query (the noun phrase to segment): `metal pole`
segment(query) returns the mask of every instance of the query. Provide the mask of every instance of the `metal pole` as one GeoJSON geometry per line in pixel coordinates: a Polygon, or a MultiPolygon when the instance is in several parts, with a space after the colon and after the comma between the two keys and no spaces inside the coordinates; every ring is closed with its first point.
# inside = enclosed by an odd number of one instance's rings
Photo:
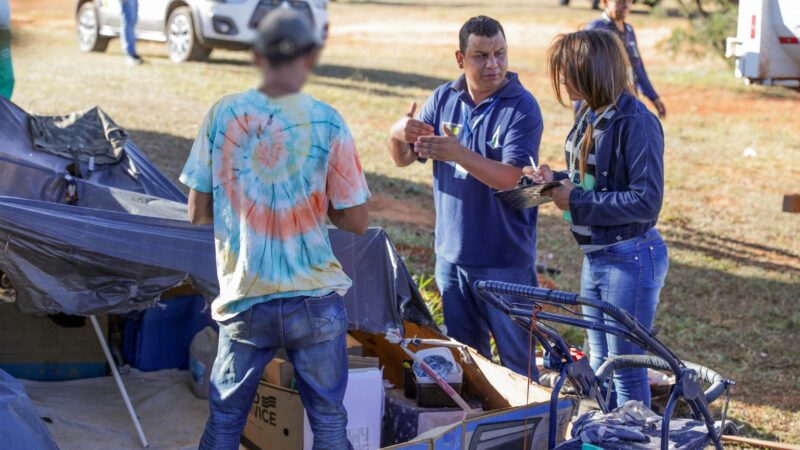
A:
{"type": "Polygon", "coordinates": [[[118,370],[110,352],[106,341],[95,315],[91,315],[90,319],[109,365],[112,371],[112,373],[127,409],[136,429],[138,435],[142,443],[143,447],[147,448],[149,445],[135,411],[129,397],[118,370]]]}

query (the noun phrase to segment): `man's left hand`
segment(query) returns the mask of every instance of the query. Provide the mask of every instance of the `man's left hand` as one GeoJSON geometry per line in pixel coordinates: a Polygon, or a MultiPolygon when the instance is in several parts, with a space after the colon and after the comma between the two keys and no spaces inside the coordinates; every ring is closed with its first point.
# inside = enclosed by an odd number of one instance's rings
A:
{"type": "Polygon", "coordinates": [[[571,191],[576,187],[575,184],[568,180],[561,180],[561,186],[550,189],[545,192],[545,194],[551,197],[558,208],[562,210],[569,210],[569,199],[571,191]]]}
{"type": "Polygon", "coordinates": [[[441,161],[451,161],[458,162],[463,155],[470,150],[460,144],[456,137],[448,127],[443,127],[446,135],[444,136],[420,136],[417,140],[414,148],[420,157],[441,161]]]}

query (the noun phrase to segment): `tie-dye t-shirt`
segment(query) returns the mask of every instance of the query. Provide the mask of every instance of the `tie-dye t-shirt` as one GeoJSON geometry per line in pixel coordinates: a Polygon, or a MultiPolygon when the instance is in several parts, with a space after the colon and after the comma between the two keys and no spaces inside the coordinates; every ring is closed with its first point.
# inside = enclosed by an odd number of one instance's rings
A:
{"type": "Polygon", "coordinates": [[[320,296],[335,292],[343,295],[352,284],[332,252],[326,225],[326,216],[329,204],[336,209],[345,209],[365,203],[370,195],[350,131],[341,116],[331,107],[305,94],[296,94],[273,99],[254,89],[243,93],[224,97],[214,105],[205,118],[180,178],[183,183],[195,190],[213,195],[214,226],[220,295],[212,304],[212,314],[216,320],[228,319],[256,304],[274,299],[304,295],[320,296]]]}

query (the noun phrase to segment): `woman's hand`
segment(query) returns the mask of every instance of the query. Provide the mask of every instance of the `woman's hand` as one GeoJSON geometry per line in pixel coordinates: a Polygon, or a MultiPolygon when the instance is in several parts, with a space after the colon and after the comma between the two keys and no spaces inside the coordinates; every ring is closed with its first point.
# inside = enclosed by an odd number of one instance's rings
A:
{"type": "Polygon", "coordinates": [[[561,181],[561,186],[550,189],[543,193],[551,197],[558,208],[562,210],[569,210],[569,199],[571,191],[576,187],[575,184],[566,179],[561,181]]]}
{"type": "Polygon", "coordinates": [[[554,177],[553,173],[549,166],[545,164],[539,166],[538,171],[531,166],[527,166],[523,168],[523,174],[531,178],[535,183],[540,184],[545,184],[553,181],[554,177]]]}

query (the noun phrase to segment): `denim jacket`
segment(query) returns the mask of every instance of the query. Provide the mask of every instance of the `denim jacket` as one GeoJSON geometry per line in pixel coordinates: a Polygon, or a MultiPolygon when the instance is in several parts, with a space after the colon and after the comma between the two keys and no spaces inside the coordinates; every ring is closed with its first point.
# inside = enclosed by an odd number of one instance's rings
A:
{"type": "MultiPolygon", "coordinates": [[[[632,94],[623,94],[617,103],[615,112],[604,126],[594,130],[593,135],[596,157],[596,184],[594,190],[573,189],[568,200],[573,224],[591,227],[591,237],[593,245],[606,245],[640,236],[655,226],[662,205],[664,188],[663,164],[664,142],[663,130],[659,120],[632,94]]],[[[566,178],[566,174],[558,173],[556,179],[566,178]]]]}

